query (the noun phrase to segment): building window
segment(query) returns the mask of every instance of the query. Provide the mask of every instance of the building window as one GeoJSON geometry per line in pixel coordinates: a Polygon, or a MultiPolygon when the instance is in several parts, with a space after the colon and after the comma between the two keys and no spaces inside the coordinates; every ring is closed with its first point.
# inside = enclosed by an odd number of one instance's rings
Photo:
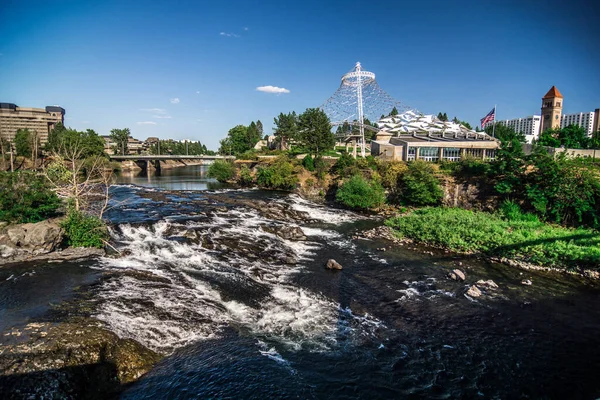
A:
{"type": "Polygon", "coordinates": [[[438,161],[439,159],[439,148],[435,147],[421,147],[419,153],[419,158],[422,159],[426,161],[438,161]]]}
{"type": "Polygon", "coordinates": [[[454,161],[459,161],[460,159],[460,149],[458,148],[443,148],[443,153],[442,158],[443,160],[454,161]]]}
{"type": "Polygon", "coordinates": [[[408,147],[407,152],[407,161],[410,161],[415,160],[416,154],[416,148],[414,147],[408,147]]]}

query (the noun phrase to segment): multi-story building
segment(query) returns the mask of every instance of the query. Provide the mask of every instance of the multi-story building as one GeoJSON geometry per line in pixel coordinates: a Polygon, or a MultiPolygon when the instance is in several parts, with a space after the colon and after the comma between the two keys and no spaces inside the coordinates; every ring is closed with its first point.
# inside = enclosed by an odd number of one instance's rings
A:
{"type": "MultiPolygon", "coordinates": [[[[507,120],[498,120],[494,122],[497,124],[513,128],[515,132],[522,133],[524,134],[528,143],[532,143],[533,140],[538,138],[540,130],[541,117],[538,115],[533,115],[523,118],[519,118],[507,120]]],[[[486,124],[486,127],[493,124],[493,121],[486,124]]]]}
{"type": "Polygon", "coordinates": [[[577,125],[585,129],[588,136],[591,136],[592,132],[594,132],[595,124],[595,112],[583,112],[585,113],[567,114],[562,115],[561,120],[560,127],[562,128],[566,127],[570,125],[577,125]]]}
{"type": "Polygon", "coordinates": [[[0,137],[12,141],[18,129],[27,129],[38,134],[42,143],[46,142],[50,131],[59,123],[64,123],[65,108],[57,106],[48,106],[44,109],[19,107],[15,104],[9,103],[0,103],[0,137]]]}

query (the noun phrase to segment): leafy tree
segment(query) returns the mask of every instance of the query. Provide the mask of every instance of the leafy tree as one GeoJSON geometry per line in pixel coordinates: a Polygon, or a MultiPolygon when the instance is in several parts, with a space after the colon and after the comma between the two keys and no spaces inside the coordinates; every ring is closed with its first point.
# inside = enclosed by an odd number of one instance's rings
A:
{"type": "Polygon", "coordinates": [[[584,149],[589,147],[592,143],[593,139],[588,138],[585,129],[577,125],[570,125],[564,128],[548,129],[541,133],[537,143],[543,146],[547,146],[556,148],[561,147],[572,149],[584,149]]]}
{"type": "Polygon", "coordinates": [[[331,123],[324,111],[318,108],[309,108],[299,116],[298,129],[299,133],[298,137],[299,141],[310,153],[318,155],[325,151],[333,149],[335,145],[335,138],[331,131],[331,123]]]}
{"type": "Polygon", "coordinates": [[[238,125],[230,129],[226,138],[220,141],[221,145],[219,151],[220,154],[230,154],[237,155],[252,150],[261,138],[254,122],[252,122],[248,127],[243,125],[238,125]]]}
{"type": "MultiPolygon", "coordinates": [[[[501,125],[496,123],[495,134],[497,139],[500,140],[500,147],[496,152],[496,159],[494,163],[494,170],[497,176],[497,183],[495,187],[498,192],[505,195],[512,195],[521,188],[521,177],[525,168],[524,154],[522,145],[525,141],[525,134],[515,132],[512,128],[501,125]]],[[[494,126],[488,126],[485,130],[486,133],[491,134],[494,126]]]]}
{"type": "Polygon", "coordinates": [[[70,128],[66,128],[60,124],[58,124],[49,135],[49,139],[46,145],[46,150],[53,154],[66,158],[70,158],[82,159],[97,155],[104,155],[104,140],[95,131],[88,129],[85,131],[78,131],[70,128]]]}
{"type": "Polygon", "coordinates": [[[420,160],[408,164],[407,170],[400,178],[400,188],[401,198],[403,202],[419,206],[432,205],[438,204],[441,200],[443,196],[443,192],[440,186],[440,182],[435,175],[431,164],[420,160]]]}
{"type": "Polygon", "coordinates": [[[32,151],[32,135],[28,129],[18,129],[15,135],[14,140],[15,148],[18,156],[27,157],[31,155],[32,151]]]}
{"type": "Polygon", "coordinates": [[[378,182],[374,181],[369,182],[359,174],[356,174],[342,184],[342,186],[337,190],[336,197],[336,201],[351,208],[358,209],[370,209],[379,207],[384,203],[385,199],[384,189],[378,182]]]}
{"type": "Polygon", "coordinates": [[[275,128],[274,129],[274,134],[276,137],[282,150],[288,150],[290,141],[296,140],[298,135],[298,117],[295,112],[292,112],[287,114],[280,113],[278,117],[274,119],[275,128]]]}
{"type": "Polygon", "coordinates": [[[118,129],[115,128],[110,131],[110,137],[112,141],[116,143],[116,147],[114,149],[114,153],[123,155],[128,154],[128,142],[130,135],[130,128],[118,129]]]}
{"type": "Polygon", "coordinates": [[[467,128],[467,129],[472,130],[472,126],[467,122],[465,121],[459,121],[459,124],[462,125],[467,128]]]}

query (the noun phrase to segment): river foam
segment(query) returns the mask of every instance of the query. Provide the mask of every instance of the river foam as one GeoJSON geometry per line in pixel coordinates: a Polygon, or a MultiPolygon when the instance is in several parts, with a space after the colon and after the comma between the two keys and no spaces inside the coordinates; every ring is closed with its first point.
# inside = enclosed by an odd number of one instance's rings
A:
{"type": "MultiPolygon", "coordinates": [[[[124,255],[119,258],[104,258],[101,268],[114,273],[100,287],[100,302],[96,316],[122,337],[132,338],[153,349],[166,353],[196,341],[219,337],[225,327],[233,327],[250,332],[262,341],[275,342],[289,350],[323,351],[335,346],[340,337],[368,336],[379,323],[371,317],[358,317],[329,298],[293,284],[293,276],[304,273],[326,241],[352,252],[354,244],[332,229],[299,226],[308,238],[302,241],[285,240],[275,233],[284,223],[266,218],[247,206],[195,213],[193,220],[167,218],[152,224],[123,224],[112,228],[111,235],[124,255]]],[[[346,212],[339,213],[293,197],[292,209],[309,210],[311,218],[326,219],[328,223],[341,223],[354,217],[346,212]]]]}

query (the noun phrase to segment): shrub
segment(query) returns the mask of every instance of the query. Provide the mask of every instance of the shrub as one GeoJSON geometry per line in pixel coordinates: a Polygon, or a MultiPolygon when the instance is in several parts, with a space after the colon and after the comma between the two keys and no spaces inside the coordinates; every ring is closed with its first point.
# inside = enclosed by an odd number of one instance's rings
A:
{"type": "Polygon", "coordinates": [[[251,149],[239,154],[238,154],[236,158],[240,160],[249,160],[253,161],[258,159],[258,155],[256,150],[255,149],[251,149]]]}
{"type": "Polygon", "coordinates": [[[356,161],[351,155],[347,153],[343,153],[337,160],[333,168],[334,172],[341,176],[349,176],[346,174],[351,168],[356,166],[356,161]]]}
{"type": "Polygon", "coordinates": [[[302,164],[307,171],[313,172],[315,169],[315,167],[313,159],[311,155],[309,154],[307,154],[304,158],[302,162],[302,164]]]}
{"type": "Polygon", "coordinates": [[[429,163],[422,161],[415,161],[408,164],[407,170],[400,179],[400,190],[402,202],[419,206],[432,205],[438,204],[441,201],[443,194],[439,181],[434,174],[434,169],[429,163]]]}
{"type": "Polygon", "coordinates": [[[309,178],[305,180],[305,186],[309,188],[311,188],[315,186],[315,182],[314,179],[310,178],[309,178]]]}
{"type": "Polygon", "coordinates": [[[229,181],[233,178],[235,173],[233,163],[225,160],[216,159],[210,166],[208,170],[207,177],[216,179],[220,182],[225,182],[229,181]]]}
{"type": "Polygon", "coordinates": [[[49,189],[43,177],[29,171],[21,172],[0,172],[0,221],[19,223],[29,223],[38,222],[56,215],[61,203],[55,192],[49,189]]]}
{"type": "Polygon", "coordinates": [[[297,176],[294,173],[294,165],[285,157],[280,157],[275,160],[275,162],[269,166],[263,167],[262,166],[258,168],[257,177],[257,182],[259,186],[270,189],[289,190],[294,189],[298,180],[297,176]]]}
{"type": "Polygon", "coordinates": [[[384,203],[385,197],[383,187],[378,183],[374,181],[369,182],[360,175],[355,175],[341,185],[336,194],[336,200],[341,203],[351,208],[360,209],[370,209],[379,207],[384,203]]]}
{"type": "Polygon", "coordinates": [[[317,156],[314,160],[315,169],[316,175],[319,180],[321,180],[325,179],[326,174],[328,170],[328,169],[327,165],[325,161],[321,156],[317,156]]]}
{"type": "Polygon", "coordinates": [[[247,165],[243,165],[240,169],[239,179],[239,183],[242,185],[251,185],[253,182],[253,177],[250,170],[247,165]]]}
{"type": "Polygon", "coordinates": [[[61,225],[65,231],[65,237],[68,245],[74,247],[93,247],[100,248],[104,247],[104,243],[109,237],[107,228],[103,221],[97,217],[91,215],[87,215],[81,212],[70,210],[66,218],[61,225]]]}

